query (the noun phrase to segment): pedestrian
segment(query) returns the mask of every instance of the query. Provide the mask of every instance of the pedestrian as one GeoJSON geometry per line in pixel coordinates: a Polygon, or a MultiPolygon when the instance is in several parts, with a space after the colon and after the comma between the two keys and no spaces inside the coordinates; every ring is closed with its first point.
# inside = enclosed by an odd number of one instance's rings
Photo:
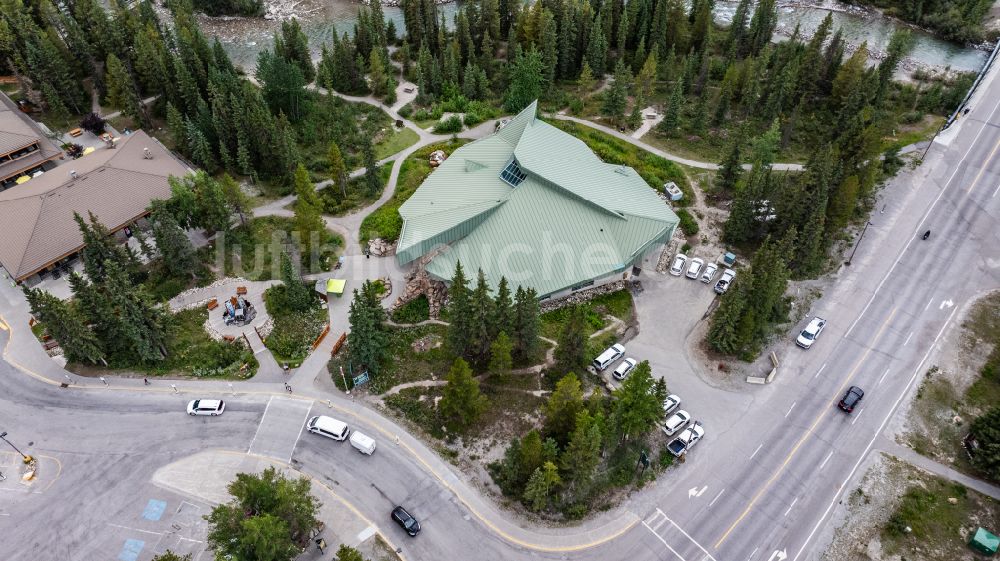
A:
{"type": "Polygon", "coordinates": [[[144,380],[144,385],[146,386],[150,385],[150,383],[147,378],[144,377],[143,382],[144,380]]]}
{"type": "Polygon", "coordinates": [[[292,389],[290,385],[287,383],[284,384],[286,390],[288,393],[292,393],[292,389]]]}

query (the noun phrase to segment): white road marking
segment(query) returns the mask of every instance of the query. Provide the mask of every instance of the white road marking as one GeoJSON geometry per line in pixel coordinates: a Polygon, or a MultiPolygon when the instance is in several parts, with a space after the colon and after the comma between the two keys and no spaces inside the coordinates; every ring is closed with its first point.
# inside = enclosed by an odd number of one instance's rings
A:
{"type": "Polygon", "coordinates": [[[904,347],[907,346],[911,338],[912,338],[913,332],[911,331],[907,337],[903,344],[904,347]]]}
{"type": "Polygon", "coordinates": [[[163,532],[158,532],[141,529],[110,523],[108,523],[109,526],[136,532],[159,536],[163,535],[163,532]]]}
{"type": "Polygon", "coordinates": [[[755,456],[761,449],[763,445],[763,443],[761,443],[750,456],[749,459],[753,459],[755,456]]]}
{"type": "MultiPolygon", "coordinates": [[[[685,531],[677,524],[667,517],[667,520],[679,531],[700,549],[707,557],[713,561],[717,561],[712,555],[685,531]]],[[[666,517],[665,512],[664,515],[666,517]]]]}
{"type": "Polygon", "coordinates": [[[708,506],[710,507],[721,497],[724,492],[725,488],[718,493],[718,494],[709,504],[708,506]]]}
{"type": "MultiPolygon", "coordinates": [[[[858,322],[864,315],[883,286],[916,238],[915,234],[921,230],[924,222],[931,213],[943,195],[947,191],[958,172],[964,167],[960,164],[965,162],[971,152],[972,148],[976,146],[981,135],[988,128],[987,124],[993,117],[1000,106],[999,101],[985,121],[977,134],[949,178],[945,183],[945,188],[941,189],[919,222],[914,234],[897,256],[889,270],[880,282],[862,311],[846,332],[844,338],[848,337],[858,322]]],[[[801,551],[801,549],[796,555],[796,560],[801,551]]]]}
{"type": "MultiPolygon", "coordinates": [[[[836,503],[841,494],[870,451],[874,443],[897,408],[919,375],[924,365],[934,348],[934,344],[932,344],[914,370],[910,379],[892,406],[887,412],[880,425],[873,435],[862,454],[861,454],[851,470],[838,488],[828,506],[811,531],[793,559],[793,561],[797,561],[799,557],[806,548],[836,503]]],[[[950,323],[957,309],[955,307],[934,339],[935,343],[950,323]]],[[[1000,103],[996,106],[1000,108],[1000,103]]]]}
{"type": "Polygon", "coordinates": [[[823,461],[820,465],[818,469],[818,470],[822,470],[825,466],[831,457],[832,457],[833,451],[831,450],[823,461]]]}
{"type": "Polygon", "coordinates": [[[994,192],[992,196],[993,197],[995,198],[998,193],[999,191],[1000,193],[1000,186],[999,184],[997,188],[994,192]]]}
{"type": "Polygon", "coordinates": [[[796,503],[798,498],[797,496],[792,502],[788,509],[785,512],[783,516],[787,517],[787,516],[790,512],[796,503]]]}
{"type": "Polygon", "coordinates": [[[880,378],[876,386],[881,385],[881,383],[882,383],[889,372],[891,368],[887,368],[886,370],[880,378]]]}
{"type": "Polygon", "coordinates": [[[793,402],[793,403],[789,409],[786,413],[784,417],[787,418],[791,412],[794,408],[797,402],[793,402]]]}
{"type": "Polygon", "coordinates": [[[933,296],[928,302],[924,309],[924,311],[927,311],[934,300],[933,296]]]}
{"type": "Polygon", "coordinates": [[[707,490],[708,486],[706,485],[701,488],[700,490],[696,487],[691,488],[688,492],[689,499],[693,497],[699,497],[707,490]]]}
{"type": "Polygon", "coordinates": [[[954,306],[954,302],[952,300],[948,299],[949,300],[943,300],[940,305],[939,309],[949,308],[954,306]]]}
{"type": "Polygon", "coordinates": [[[294,455],[294,451],[301,437],[305,424],[308,419],[312,409],[313,403],[307,411],[302,423],[300,427],[300,430],[293,445],[292,449],[287,462],[291,464],[292,456],[294,455]]]}
{"type": "Polygon", "coordinates": [[[363,542],[374,535],[377,530],[375,526],[371,525],[366,528],[356,535],[358,542],[363,542]]]}
{"type": "Polygon", "coordinates": [[[266,405],[264,414],[262,416],[251,442],[247,452],[248,454],[252,450],[253,444],[260,430],[260,428],[267,413],[269,407],[273,398],[272,396],[268,401],[266,405]]]}
{"type": "Polygon", "coordinates": [[[814,378],[818,377],[820,373],[824,370],[827,364],[825,362],[819,369],[813,377],[814,378]]]}
{"type": "Polygon", "coordinates": [[[661,541],[665,547],[675,555],[682,561],[687,561],[680,554],[669,545],[663,537],[662,537],[654,530],[644,521],[643,525],[647,527],[655,537],[661,541]]]}
{"type": "Polygon", "coordinates": [[[851,423],[852,426],[856,423],[858,419],[861,415],[865,409],[861,408],[854,417],[851,423]]]}
{"type": "Polygon", "coordinates": [[[747,559],[747,561],[751,561],[759,549],[759,547],[757,548],[755,548],[753,552],[751,554],[747,559]]]}

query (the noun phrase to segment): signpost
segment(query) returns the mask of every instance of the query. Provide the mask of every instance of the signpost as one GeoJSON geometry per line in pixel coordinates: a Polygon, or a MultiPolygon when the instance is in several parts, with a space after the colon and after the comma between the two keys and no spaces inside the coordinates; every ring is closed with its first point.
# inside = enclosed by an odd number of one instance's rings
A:
{"type": "Polygon", "coordinates": [[[369,381],[369,375],[367,370],[359,375],[353,377],[353,387],[357,387],[369,381]]]}

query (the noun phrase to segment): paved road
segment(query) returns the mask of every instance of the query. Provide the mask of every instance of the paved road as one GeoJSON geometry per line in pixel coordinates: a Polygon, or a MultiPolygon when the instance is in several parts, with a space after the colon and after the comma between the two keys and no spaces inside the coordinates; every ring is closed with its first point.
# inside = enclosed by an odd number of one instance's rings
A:
{"type": "Polygon", "coordinates": [[[661,559],[739,561],[750,559],[817,559],[832,529],[824,525],[843,493],[850,490],[858,466],[870,452],[889,419],[928,367],[940,335],[953,324],[956,313],[984,292],[1000,286],[997,216],[1000,211],[1000,166],[996,158],[1000,145],[1000,79],[988,84],[968,118],[944,137],[908,186],[895,185],[885,196],[886,213],[877,212],[852,266],[842,268],[835,288],[814,305],[813,312],[830,320],[822,338],[807,352],[788,345],[776,384],[753,393],[746,415],[716,414],[706,423],[708,436],[645,513],[644,524],[633,532],[633,543],[644,543],[628,556],[642,556],[646,545],[661,559]],[[836,403],[850,385],[862,386],[867,395],[851,416],[837,410],[836,403]],[[929,241],[920,241],[920,232],[933,230],[929,241]]]}

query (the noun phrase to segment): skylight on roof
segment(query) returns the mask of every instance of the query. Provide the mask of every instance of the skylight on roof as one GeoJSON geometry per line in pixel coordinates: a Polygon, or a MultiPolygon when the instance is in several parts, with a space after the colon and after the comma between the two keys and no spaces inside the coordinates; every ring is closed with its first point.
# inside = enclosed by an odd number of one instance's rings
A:
{"type": "Polygon", "coordinates": [[[512,158],[505,168],[501,171],[500,178],[513,187],[517,187],[526,177],[526,174],[521,170],[516,159],[512,158]]]}

